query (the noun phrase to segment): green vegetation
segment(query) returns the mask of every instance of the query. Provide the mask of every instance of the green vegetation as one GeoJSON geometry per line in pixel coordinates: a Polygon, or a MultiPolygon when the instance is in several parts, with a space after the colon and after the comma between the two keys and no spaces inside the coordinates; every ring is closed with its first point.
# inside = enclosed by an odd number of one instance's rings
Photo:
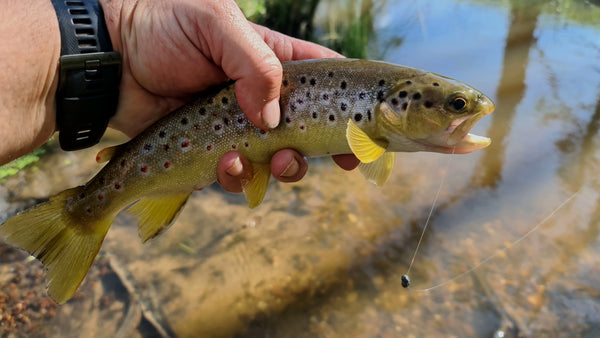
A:
{"type": "Polygon", "coordinates": [[[15,160],[4,165],[0,166],[0,181],[18,173],[22,169],[32,164],[37,162],[40,158],[40,156],[46,153],[46,147],[42,146],[31,153],[27,155],[21,157],[15,160]]]}

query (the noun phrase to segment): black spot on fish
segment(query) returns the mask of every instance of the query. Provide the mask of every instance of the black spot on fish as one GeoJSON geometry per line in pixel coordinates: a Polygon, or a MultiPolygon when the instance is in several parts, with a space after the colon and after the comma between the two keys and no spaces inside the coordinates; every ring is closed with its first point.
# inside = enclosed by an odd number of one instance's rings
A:
{"type": "Polygon", "coordinates": [[[333,72],[329,72],[328,75],[329,78],[331,78],[335,75],[334,74],[333,72]]]}
{"type": "Polygon", "coordinates": [[[122,186],[119,182],[115,182],[114,187],[116,190],[120,190],[122,187],[122,186]]]}
{"type": "Polygon", "coordinates": [[[439,86],[439,83],[435,82],[434,81],[433,86],[437,86],[435,87],[439,86]]]}
{"type": "Polygon", "coordinates": [[[82,193],[79,195],[79,199],[84,199],[85,197],[85,193],[82,193]]]}
{"type": "Polygon", "coordinates": [[[287,122],[285,123],[289,123],[288,124],[292,122],[291,118],[290,117],[286,117],[285,121],[287,122]]]}
{"type": "Polygon", "coordinates": [[[412,81],[408,80],[406,81],[405,82],[406,85],[411,85],[412,83],[412,81]]]}
{"type": "Polygon", "coordinates": [[[399,103],[398,99],[394,98],[393,97],[391,101],[392,105],[397,106],[399,103]]]}
{"type": "Polygon", "coordinates": [[[213,104],[213,98],[209,98],[207,101],[208,104],[213,104]]]}
{"type": "Polygon", "coordinates": [[[266,135],[266,131],[261,129],[260,132],[260,134],[264,135],[265,133],[266,135]]]}
{"type": "Polygon", "coordinates": [[[310,83],[313,87],[316,83],[316,79],[313,78],[310,80],[310,83]]]}
{"type": "Polygon", "coordinates": [[[104,183],[105,185],[105,179],[104,177],[100,177],[99,180],[99,184],[103,185],[104,183]]]}
{"type": "Polygon", "coordinates": [[[184,118],[181,119],[180,123],[183,125],[187,125],[189,121],[188,120],[188,119],[184,117],[184,118]]]}
{"type": "Polygon", "coordinates": [[[206,109],[203,107],[199,109],[200,116],[201,115],[203,115],[203,117],[206,113],[206,109]]]}
{"type": "Polygon", "coordinates": [[[166,136],[166,132],[164,131],[160,131],[158,135],[159,135],[160,138],[164,138],[166,136]]]}
{"type": "Polygon", "coordinates": [[[381,79],[379,82],[379,86],[381,86],[385,85],[385,80],[381,79]]]}
{"type": "Polygon", "coordinates": [[[296,111],[296,107],[295,104],[291,103],[290,104],[290,109],[293,113],[294,112],[296,111]]]}
{"type": "Polygon", "coordinates": [[[408,93],[405,91],[400,91],[398,96],[399,98],[403,98],[407,97],[408,93]]]}
{"type": "Polygon", "coordinates": [[[236,149],[237,147],[237,145],[236,144],[232,144],[232,149],[236,149]]]}
{"type": "Polygon", "coordinates": [[[244,122],[244,117],[240,116],[241,117],[238,117],[237,121],[239,124],[243,124],[244,122]]]}
{"type": "Polygon", "coordinates": [[[347,107],[346,103],[341,103],[340,108],[343,112],[344,111],[348,108],[347,107]]]}
{"type": "Polygon", "coordinates": [[[303,104],[304,101],[301,99],[297,99],[297,103],[299,104],[303,104]]]}
{"type": "Polygon", "coordinates": [[[416,93],[413,95],[413,99],[416,100],[422,99],[420,98],[422,97],[420,93],[416,93]]]}
{"type": "Polygon", "coordinates": [[[221,101],[222,101],[223,104],[228,104],[229,101],[227,97],[223,97],[221,101]]]}
{"type": "Polygon", "coordinates": [[[200,124],[194,124],[193,128],[197,131],[201,129],[201,128],[200,124]]]}
{"type": "Polygon", "coordinates": [[[326,93],[325,92],[322,96],[323,100],[329,100],[329,95],[326,93]]]}
{"type": "Polygon", "coordinates": [[[346,89],[347,88],[347,84],[346,81],[342,81],[340,85],[341,90],[342,89],[346,89]]]}
{"type": "Polygon", "coordinates": [[[164,151],[169,151],[170,147],[169,144],[164,144],[163,147],[164,151]]]}
{"type": "Polygon", "coordinates": [[[288,86],[288,81],[289,80],[285,79],[282,81],[283,86],[286,87],[288,86]]]}
{"type": "Polygon", "coordinates": [[[163,163],[163,165],[165,169],[167,169],[171,167],[171,163],[167,161],[163,163]]]}
{"type": "Polygon", "coordinates": [[[317,112],[313,112],[312,115],[313,119],[317,119],[318,117],[318,116],[317,112]]]}
{"type": "Polygon", "coordinates": [[[356,114],[355,114],[354,118],[356,122],[360,122],[361,121],[363,117],[362,114],[358,113],[356,114]]]}
{"type": "Polygon", "coordinates": [[[125,167],[126,163],[126,161],[124,158],[122,161],[121,159],[120,165],[121,167],[125,167]]]}
{"type": "Polygon", "coordinates": [[[370,122],[372,118],[372,114],[370,110],[367,110],[367,117],[370,122]]]}
{"type": "Polygon", "coordinates": [[[153,145],[151,144],[145,144],[144,146],[144,150],[149,151],[153,149],[153,145]]]}
{"type": "Polygon", "coordinates": [[[223,118],[223,121],[225,125],[229,125],[229,121],[230,122],[228,118],[223,118]]]}
{"type": "Polygon", "coordinates": [[[304,77],[301,77],[300,82],[303,84],[307,83],[306,82],[306,77],[302,76],[304,77]]]}
{"type": "Polygon", "coordinates": [[[91,208],[87,208],[86,211],[88,214],[92,214],[92,209],[91,208]]]}
{"type": "Polygon", "coordinates": [[[404,104],[403,102],[402,109],[402,110],[406,111],[408,108],[408,104],[406,101],[404,104]]]}
{"type": "Polygon", "coordinates": [[[310,99],[311,98],[311,94],[312,93],[308,92],[306,93],[306,97],[310,99]]]}
{"type": "Polygon", "coordinates": [[[359,99],[364,100],[366,97],[366,93],[364,92],[360,92],[359,95],[359,99]]]}
{"type": "Polygon", "coordinates": [[[431,108],[433,105],[434,104],[430,101],[425,101],[424,106],[427,108],[431,108]]]}
{"type": "Polygon", "coordinates": [[[381,102],[385,101],[384,97],[384,93],[381,89],[380,91],[378,91],[377,95],[377,99],[381,102]]]}
{"type": "Polygon", "coordinates": [[[248,147],[250,145],[248,144],[250,143],[246,142],[244,143],[245,147],[248,147]]]}
{"type": "Polygon", "coordinates": [[[330,116],[329,114],[329,120],[331,121],[335,121],[335,115],[331,114],[330,116]]]}
{"type": "Polygon", "coordinates": [[[223,126],[220,124],[218,124],[214,126],[214,130],[216,131],[221,130],[223,126]]]}
{"type": "Polygon", "coordinates": [[[337,90],[334,91],[334,96],[339,96],[340,94],[341,93],[337,90]]]}

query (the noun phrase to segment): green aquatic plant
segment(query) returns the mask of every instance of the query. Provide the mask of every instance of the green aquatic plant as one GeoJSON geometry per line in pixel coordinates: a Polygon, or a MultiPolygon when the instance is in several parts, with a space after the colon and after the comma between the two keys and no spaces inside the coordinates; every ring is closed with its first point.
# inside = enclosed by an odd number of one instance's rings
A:
{"type": "Polygon", "coordinates": [[[12,161],[4,165],[0,166],[0,180],[3,180],[18,173],[19,171],[28,166],[39,161],[40,157],[41,156],[46,153],[46,147],[42,146],[31,153],[23,156],[12,161]]]}

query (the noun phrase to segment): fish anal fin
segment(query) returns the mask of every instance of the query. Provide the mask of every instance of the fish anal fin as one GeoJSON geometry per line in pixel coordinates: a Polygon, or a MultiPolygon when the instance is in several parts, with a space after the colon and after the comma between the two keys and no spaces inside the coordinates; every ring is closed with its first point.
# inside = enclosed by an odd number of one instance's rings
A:
{"type": "Polygon", "coordinates": [[[114,155],[118,146],[112,146],[103,149],[98,152],[96,156],[96,161],[97,163],[101,163],[109,161],[114,155]]]}
{"type": "Polygon", "coordinates": [[[392,172],[395,160],[395,153],[391,152],[386,152],[376,160],[370,163],[360,163],[358,167],[360,171],[366,179],[375,184],[379,187],[383,185],[387,180],[392,172]]]}
{"type": "Polygon", "coordinates": [[[138,221],[139,235],[141,239],[144,243],[150,239],[154,238],[169,227],[176,219],[189,197],[191,193],[186,191],[174,194],[155,196],[148,196],[141,199],[126,211],[136,217],[138,221]]]}
{"type": "Polygon", "coordinates": [[[66,208],[66,204],[82,192],[82,187],[77,187],[63,192],[53,197],[47,202],[43,203],[13,217],[0,226],[0,235],[4,241],[27,251],[40,260],[44,265],[47,272],[46,278],[48,295],[59,304],[66,302],[74,293],[83,280],[100,248],[104,238],[113,220],[113,216],[109,216],[99,219],[90,219],[83,223],[75,217],[71,217],[66,208]]]}
{"type": "Polygon", "coordinates": [[[270,178],[271,173],[269,164],[257,163],[252,163],[252,178],[247,180],[242,180],[242,187],[247,201],[250,208],[253,208],[261,204],[267,190],[270,178]]]}
{"type": "Polygon", "coordinates": [[[374,141],[349,118],[347,126],[346,133],[347,141],[354,155],[363,163],[370,163],[378,159],[386,150],[386,148],[374,141]]]}

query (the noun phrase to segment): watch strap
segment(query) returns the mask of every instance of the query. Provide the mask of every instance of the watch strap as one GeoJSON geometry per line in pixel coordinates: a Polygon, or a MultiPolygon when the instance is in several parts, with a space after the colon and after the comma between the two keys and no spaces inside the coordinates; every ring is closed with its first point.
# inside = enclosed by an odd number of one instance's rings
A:
{"type": "Polygon", "coordinates": [[[121,66],[120,53],[113,51],[108,31],[104,22],[102,10],[96,0],[80,0],[76,1],[52,0],[59,22],[61,37],[60,79],[57,94],[56,120],[59,133],[59,140],[62,150],[77,150],[91,146],[99,142],[107,127],[109,119],[115,114],[119,95],[119,86],[121,75],[121,66]]]}

